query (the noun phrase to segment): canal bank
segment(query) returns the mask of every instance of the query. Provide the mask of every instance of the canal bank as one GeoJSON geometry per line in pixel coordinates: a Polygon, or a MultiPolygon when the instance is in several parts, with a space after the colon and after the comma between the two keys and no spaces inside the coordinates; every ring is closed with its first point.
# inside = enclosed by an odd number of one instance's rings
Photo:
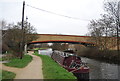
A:
{"type": "MultiPolygon", "coordinates": [[[[99,61],[97,60],[84,57],[81,57],[82,61],[87,63],[90,68],[90,75],[89,73],[90,77],[91,80],[96,79],[119,79],[120,81],[120,66],[118,64],[114,64],[106,63],[102,61],[99,61]]],[[[52,51],[50,50],[41,50],[41,54],[42,54],[45,55],[43,54],[50,56],[50,55],[52,51]]]]}
{"type": "Polygon", "coordinates": [[[87,57],[88,58],[97,60],[103,62],[113,64],[119,64],[120,66],[120,54],[119,56],[120,52],[118,55],[118,51],[116,50],[100,50],[93,48],[86,48],[88,49],[83,49],[78,51],[76,54],[83,57],[87,57]]]}

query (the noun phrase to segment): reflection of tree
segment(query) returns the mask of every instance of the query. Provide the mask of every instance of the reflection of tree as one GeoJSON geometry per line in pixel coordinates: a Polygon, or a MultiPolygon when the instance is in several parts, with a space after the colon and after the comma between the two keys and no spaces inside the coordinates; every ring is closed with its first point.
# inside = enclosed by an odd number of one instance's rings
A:
{"type": "Polygon", "coordinates": [[[102,79],[103,75],[102,77],[102,66],[100,62],[92,60],[90,64],[91,64],[90,71],[91,80],[92,79],[102,79]]]}
{"type": "Polygon", "coordinates": [[[118,65],[118,80],[120,81],[120,65],[118,65]]]}
{"type": "MultiPolygon", "coordinates": [[[[90,79],[103,79],[103,81],[106,79],[110,79],[108,80],[112,79],[116,79],[119,78],[120,74],[119,75],[120,71],[120,66],[112,64],[104,63],[103,63],[99,61],[94,60],[86,58],[85,59],[85,60],[88,64],[88,65],[90,68],[90,76],[91,78],[90,79]]],[[[82,59],[83,61],[84,59],[84,58],[82,59]]],[[[90,80],[92,81],[94,80],[90,80]]]]}
{"type": "MultiPolygon", "coordinates": [[[[95,78],[96,80],[95,81],[99,80],[98,79],[102,79],[102,67],[101,62],[91,59],[83,57],[81,57],[82,61],[88,63],[87,65],[89,66],[90,70],[89,74],[90,80],[90,81],[94,81],[95,78]]],[[[100,81],[101,81],[102,80],[100,80],[100,81]]]]}
{"type": "Polygon", "coordinates": [[[102,63],[102,70],[103,68],[102,73],[104,79],[117,79],[118,77],[118,65],[110,64],[106,63],[102,63]]]}

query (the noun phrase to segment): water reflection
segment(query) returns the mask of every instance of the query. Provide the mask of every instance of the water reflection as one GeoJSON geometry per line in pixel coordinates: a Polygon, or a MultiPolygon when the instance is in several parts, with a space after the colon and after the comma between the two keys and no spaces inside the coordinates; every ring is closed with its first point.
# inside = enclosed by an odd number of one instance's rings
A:
{"type": "Polygon", "coordinates": [[[117,69],[120,67],[120,66],[119,66],[115,64],[104,63],[102,62],[91,59],[85,58],[82,57],[82,59],[83,61],[88,63],[88,65],[90,68],[90,79],[118,79],[119,72],[120,70],[117,69]]]}

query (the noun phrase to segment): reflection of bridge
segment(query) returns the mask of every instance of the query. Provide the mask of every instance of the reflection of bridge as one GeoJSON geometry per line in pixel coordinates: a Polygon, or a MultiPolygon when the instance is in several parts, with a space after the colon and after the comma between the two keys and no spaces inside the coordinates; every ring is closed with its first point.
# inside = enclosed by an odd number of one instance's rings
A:
{"type": "Polygon", "coordinates": [[[43,43],[68,43],[77,44],[81,44],[87,46],[94,46],[94,43],[92,42],[87,41],[92,37],[88,36],[82,36],[68,35],[63,35],[49,34],[34,34],[39,38],[29,43],[30,44],[43,43]]]}

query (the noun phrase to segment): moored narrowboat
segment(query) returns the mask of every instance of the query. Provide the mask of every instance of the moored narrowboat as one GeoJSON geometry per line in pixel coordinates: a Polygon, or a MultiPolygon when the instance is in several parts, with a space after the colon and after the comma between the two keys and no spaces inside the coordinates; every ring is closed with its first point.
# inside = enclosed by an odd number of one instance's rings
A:
{"type": "Polygon", "coordinates": [[[61,65],[63,67],[70,72],[71,72],[78,78],[76,79],[82,80],[80,79],[84,80],[88,80],[89,78],[89,67],[85,64],[87,63],[83,63],[80,57],[74,54],[73,53],[73,52],[64,51],[64,52],[59,51],[55,50],[54,50],[51,56],[51,58],[61,65]]]}

